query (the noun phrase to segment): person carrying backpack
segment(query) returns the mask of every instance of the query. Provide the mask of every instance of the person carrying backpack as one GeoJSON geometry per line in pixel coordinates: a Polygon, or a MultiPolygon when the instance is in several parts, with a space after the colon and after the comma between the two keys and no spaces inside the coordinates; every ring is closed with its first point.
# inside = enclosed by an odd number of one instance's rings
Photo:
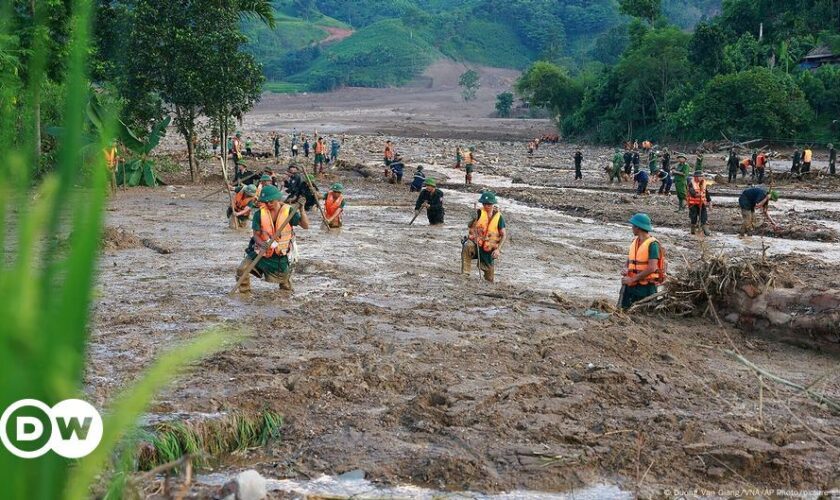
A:
{"type": "Polygon", "coordinates": [[[629,220],[634,236],[629,248],[626,267],[622,274],[622,285],[619,300],[619,304],[622,309],[626,309],[641,300],[657,293],[657,287],[664,282],[666,275],[666,262],[664,249],[657,239],[649,234],[652,230],[652,223],[650,217],[643,213],[637,213],[629,220]]]}

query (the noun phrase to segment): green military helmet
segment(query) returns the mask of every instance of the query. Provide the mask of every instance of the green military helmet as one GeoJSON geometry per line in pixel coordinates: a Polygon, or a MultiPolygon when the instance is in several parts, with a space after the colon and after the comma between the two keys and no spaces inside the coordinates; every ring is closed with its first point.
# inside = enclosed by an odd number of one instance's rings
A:
{"type": "Polygon", "coordinates": [[[776,201],[779,199],[779,195],[778,191],[774,190],[771,190],[769,194],[771,201],[776,201]]]}
{"type": "Polygon", "coordinates": [[[694,176],[701,176],[703,175],[703,171],[702,166],[698,165],[695,169],[694,172],[694,176]]]}
{"type": "Polygon", "coordinates": [[[472,152],[474,152],[476,148],[475,146],[470,146],[469,149],[472,152]]]}
{"type": "Polygon", "coordinates": [[[272,180],[271,176],[264,174],[260,177],[259,181],[262,182],[271,182],[272,180]]]}
{"type": "Polygon", "coordinates": [[[331,191],[342,193],[343,191],[343,185],[340,183],[334,183],[330,188],[331,191]]]}
{"type": "Polygon", "coordinates": [[[480,198],[479,203],[483,205],[486,204],[490,204],[497,205],[497,198],[495,193],[491,191],[487,191],[482,193],[480,198]]]}
{"type": "Polygon", "coordinates": [[[237,131],[235,134],[236,137],[241,137],[242,133],[241,135],[241,132],[237,131]]]}
{"type": "Polygon", "coordinates": [[[677,157],[678,162],[679,160],[686,161],[687,159],[686,155],[682,154],[679,154],[677,157]]]}
{"type": "Polygon", "coordinates": [[[652,231],[652,223],[650,218],[648,214],[642,213],[636,213],[629,219],[629,223],[634,226],[646,232],[652,231]]]}
{"type": "Polygon", "coordinates": [[[243,189],[245,194],[248,196],[255,196],[257,188],[253,185],[251,184],[247,184],[249,185],[245,185],[243,189]]]}
{"type": "Polygon", "coordinates": [[[429,186],[436,187],[436,181],[435,179],[430,177],[425,180],[424,183],[425,186],[429,186]]]}
{"type": "Polygon", "coordinates": [[[271,185],[269,185],[262,188],[259,199],[260,202],[265,203],[280,200],[282,199],[282,195],[279,189],[271,185]]]}

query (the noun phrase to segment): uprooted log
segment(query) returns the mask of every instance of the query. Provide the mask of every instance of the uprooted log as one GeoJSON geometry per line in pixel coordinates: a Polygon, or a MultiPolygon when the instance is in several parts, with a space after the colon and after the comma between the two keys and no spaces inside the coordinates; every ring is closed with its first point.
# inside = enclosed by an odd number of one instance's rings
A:
{"type": "Polygon", "coordinates": [[[721,317],[750,331],[763,332],[773,330],[823,336],[835,342],[840,341],[840,289],[821,290],[799,286],[775,263],[764,256],[721,254],[714,256],[702,256],[694,262],[688,262],[680,272],[670,276],[662,291],[635,304],[632,309],[654,311],[680,316],[710,316],[719,312],[721,317]]]}

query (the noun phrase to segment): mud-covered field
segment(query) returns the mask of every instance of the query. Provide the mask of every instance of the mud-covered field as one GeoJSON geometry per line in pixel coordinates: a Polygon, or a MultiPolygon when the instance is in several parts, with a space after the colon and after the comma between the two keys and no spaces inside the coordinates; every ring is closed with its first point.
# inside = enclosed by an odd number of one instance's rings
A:
{"type": "MultiPolygon", "coordinates": [[[[183,174],[170,175],[171,187],[120,191],[111,202],[106,223],[112,231],[102,257],[88,377],[89,398],[102,405],[155,358],[207,327],[220,324],[252,332],[245,342],[203,361],[158,398],[151,411],[156,415],[204,418],[230,411],[272,409],[285,417],[281,441],[225,460],[215,472],[227,474],[253,467],[270,479],[307,479],[361,469],[373,483],[418,485],[438,491],[561,493],[603,483],[626,492],[668,496],[667,490],[745,491],[759,489],[816,490],[840,488],[840,415],[789,388],[759,377],[723,351],[734,348],[768,372],[840,399],[837,336],[801,339],[719,326],[710,319],[616,314],[613,310],[631,231],[624,221],[635,211],[649,211],[675,271],[701,254],[766,252],[808,287],[836,288],[840,205],[816,181],[781,185],[784,199],[771,212],[784,229],[739,240],[736,196],[744,186],[715,185],[710,238],[689,237],[687,213],[675,213],[676,198],[652,195],[635,199],[628,186],[608,187],[601,168],[612,150],[585,147],[584,182],[574,183],[570,166],[574,145],[546,145],[528,160],[521,143],[476,141],[480,168],[472,187],[463,186],[463,172],[452,168],[454,140],[393,138],[408,161],[406,181],[418,163],[442,182],[446,207],[446,226],[429,228],[423,214],[410,226],[415,198],[405,186],[385,184],[375,174],[384,137],[350,136],[341,151],[347,167],[332,170],[318,184],[343,181],[348,204],[344,229],[328,233],[318,227],[318,212],[309,212],[314,228],[296,231],[301,256],[294,270],[294,293],[279,292],[275,286],[255,280],[251,296],[228,295],[250,232],[230,230],[223,216],[228,197],[222,193],[200,200],[220,185],[218,160],[203,160],[204,184],[185,185],[183,174]],[[497,190],[510,233],[492,285],[459,273],[460,243],[480,188],[497,190]]],[[[214,495],[216,483],[200,475],[192,491],[197,495],[214,495]]],[[[252,160],[251,167],[285,165],[285,160],[252,160]]],[[[708,159],[712,176],[723,165],[708,159]]]]}

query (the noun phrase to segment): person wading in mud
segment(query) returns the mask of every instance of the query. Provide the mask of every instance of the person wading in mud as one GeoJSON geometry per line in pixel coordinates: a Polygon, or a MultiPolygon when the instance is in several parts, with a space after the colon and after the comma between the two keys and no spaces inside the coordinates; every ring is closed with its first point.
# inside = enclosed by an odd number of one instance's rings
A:
{"type": "Polygon", "coordinates": [[[770,201],[776,202],[779,197],[777,191],[764,189],[759,187],[750,187],[742,192],[738,201],[742,217],[742,224],[738,235],[743,236],[751,234],[754,228],[755,220],[755,209],[759,208],[767,221],[770,223],[774,230],[778,230],[779,227],[769,214],[769,205],[770,201]]]}
{"type": "MultiPolygon", "coordinates": [[[[277,229],[289,216],[293,206],[283,202],[280,190],[268,184],[262,190],[259,200],[261,204],[260,208],[254,212],[252,224],[253,235],[246,250],[246,255],[236,271],[237,280],[243,277],[246,270],[257,257],[258,253],[264,255],[250,273],[270,283],[278,283],[281,290],[292,290],[291,275],[292,271],[288,256],[294,239],[294,225],[304,229],[309,229],[309,221],[305,211],[298,210],[287,225],[278,233],[277,229]],[[276,238],[269,247],[265,245],[272,237],[276,238]]],[[[250,278],[246,276],[240,284],[238,291],[242,293],[250,292],[250,278]]]]}
{"type": "Polygon", "coordinates": [[[324,164],[326,160],[326,149],[325,144],[323,138],[318,137],[315,142],[314,147],[314,151],[315,155],[314,160],[314,170],[316,175],[324,173],[324,164]]]}
{"type": "Polygon", "coordinates": [[[413,179],[410,185],[410,192],[418,192],[422,190],[426,179],[425,174],[422,166],[418,166],[414,174],[413,179]]]}
{"type": "Polygon", "coordinates": [[[689,215],[691,226],[691,235],[697,234],[701,228],[704,236],[710,236],[710,231],[708,227],[708,208],[711,203],[711,196],[707,188],[707,182],[703,176],[702,163],[702,157],[698,156],[698,162],[695,168],[694,176],[688,184],[688,195],[689,215]]]}
{"type": "Polygon", "coordinates": [[[227,213],[228,218],[235,216],[237,229],[245,226],[256,204],[256,194],[257,188],[252,184],[247,184],[239,186],[235,189],[235,195],[233,201],[233,207],[228,206],[227,213]]]}
{"type": "Polygon", "coordinates": [[[415,211],[418,211],[425,207],[427,208],[427,217],[430,225],[440,225],[444,223],[444,217],[445,213],[443,203],[443,191],[436,188],[436,182],[434,178],[427,178],[424,183],[425,188],[420,193],[415,205],[415,211]]]}
{"type": "Polygon", "coordinates": [[[626,309],[636,302],[655,294],[657,290],[657,286],[663,282],[665,277],[665,267],[664,250],[656,239],[649,234],[652,230],[652,223],[650,217],[643,213],[636,213],[629,221],[632,227],[634,238],[629,248],[626,267],[622,274],[622,288],[620,302],[620,308],[626,309]]]}
{"type": "Polygon", "coordinates": [[[609,183],[611,184],[614,178],[617,183],[621,183],[622,163],[622,156],[619,148],[616,148],[614,154],[612,167],[609,173],[609,183]]]}
{"type": "Polygon", "coordinates": [[[474,162],[475,146],[470,146],[468,150],[464,152],[465,176],[465,185],[472,185],[472,176],[474,169],[474,162]]]}
{"type": "Polygon", "coordinates": [[[582,174],[581,170],[582,166],[582,161],[583,157],[582,152],[579,150],[575,152],[574,156],[575,180],[582,180],[582,174]]]}
{"type": "Polygon", "coordinates": [[[469,230],[468,235],[462,241],[462,263],[461,270],[462,274],[470,275],[472,260],[477,259],[479,268],[482,272],[485,280],[492,283],[495,277],[495,261],[499,258],[502,246],[506,238],[505,221],[497,206],[497,199],[495,193],[489,192],[483,192],[479,200],[482,208],[478,209],[468,225],[469,230]]]}
{"type": "Polygon", "coordinates": [[[833,144],[829,143],[828,146],[828,153],[829,171],[830,175],[836,175],[836,167],[837,153],[835,148],[833,144]]]}
{"type": "Polygon", "coordinates": [[[678,200],[678,205],[677,212],[681,211],[685,209],[685,203],[687,196],[687,183],[690,171],[690,168],[686,156],[681,154],[677,156],[678,162],[672,174],[674,180],[675,188],[678,200]]]}
{"type": "Polygon", "coordinates": [[[342,227],[342,217],[345,207],[345,200],[343,194],[343,185],[340,183],[334,183],[330,188],[329,192],[324,195],[324,209],[327,223],[330,228],[338,228],[342,227]]]}
{"type": "Polygon", "coordinates": [[[395,154],[394,149],[390,140],[387,140],[383,153],[383,160],[386,167],[390,166],[391,163],[394,159],[395,154]]]}

